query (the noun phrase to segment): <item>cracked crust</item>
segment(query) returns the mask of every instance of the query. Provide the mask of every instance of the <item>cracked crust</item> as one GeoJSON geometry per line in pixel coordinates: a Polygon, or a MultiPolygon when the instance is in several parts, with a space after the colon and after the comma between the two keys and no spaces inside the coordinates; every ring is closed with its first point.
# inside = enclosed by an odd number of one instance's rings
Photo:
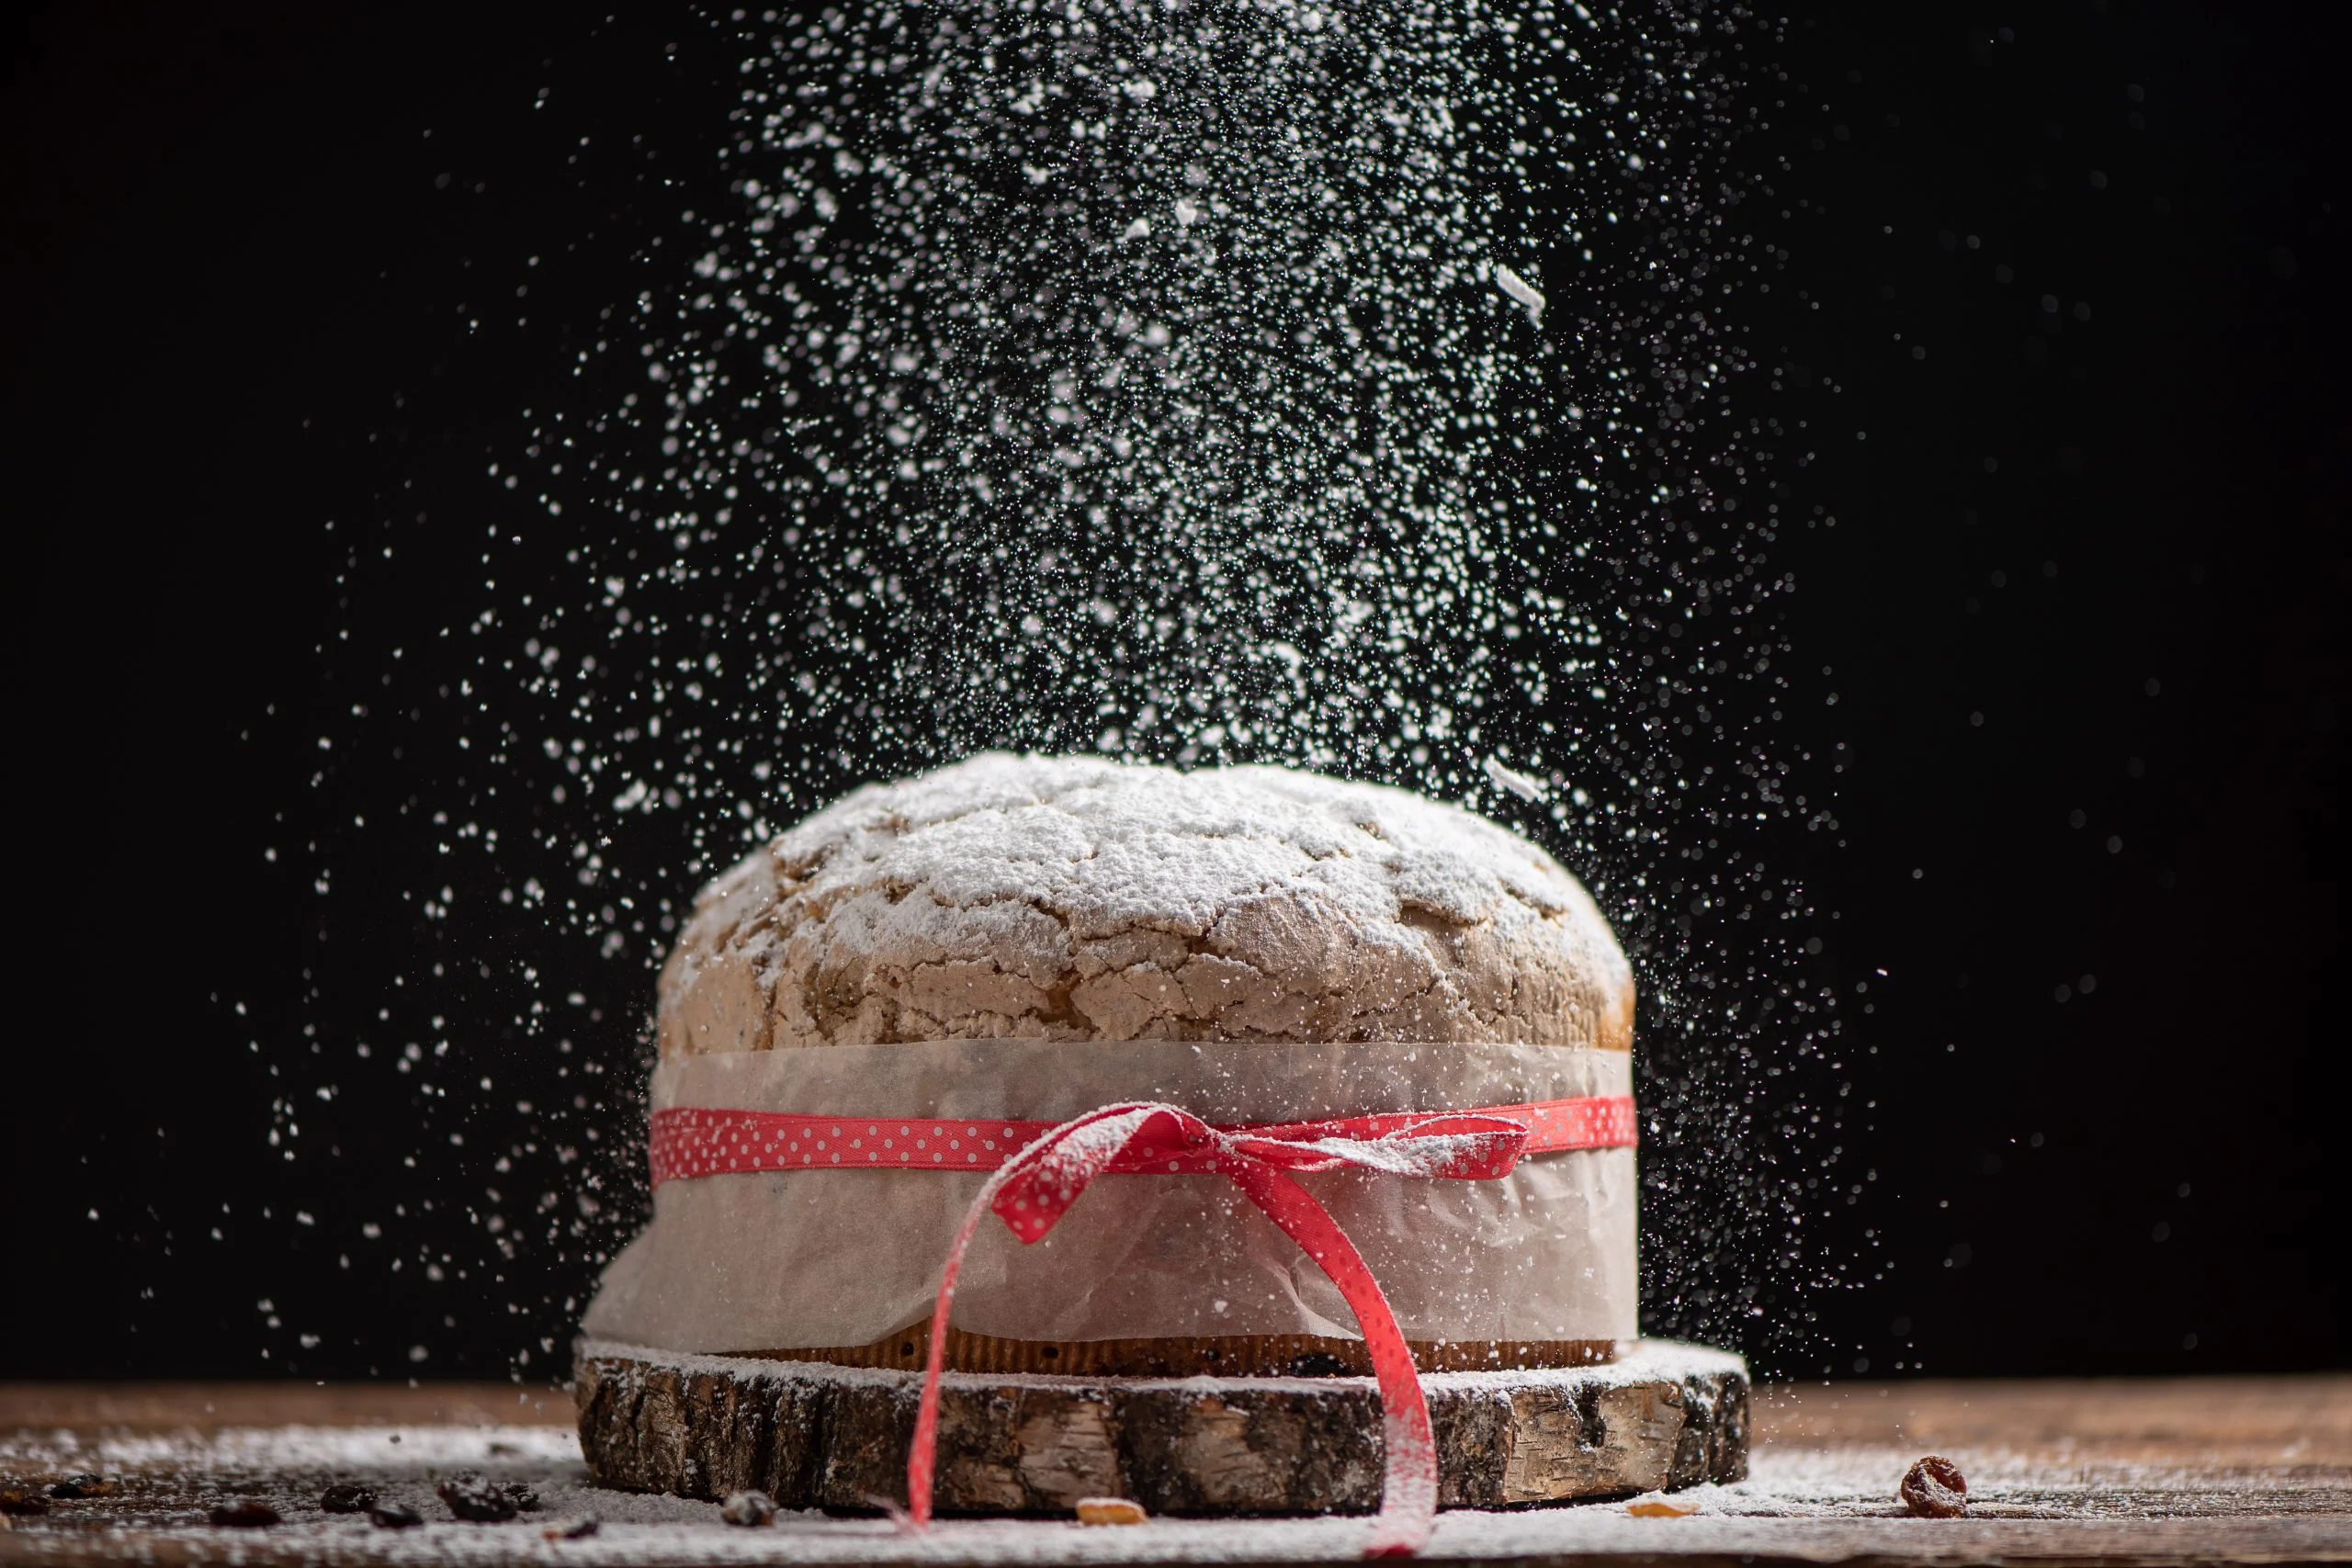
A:
{"type": "Polygon", "coordinates": [[[1630,1050],[1634,992],[1629,967],[1589,894],[1547,854],[1523,839],[1465,811],[1402,791],[1261,766],[1200,771],[990,753],[897,784],[867,786],[799,824],[707,886],[660,980],[659,1041],[665,1055],[969,1038],[1498,1042],[1630,1050]]]}

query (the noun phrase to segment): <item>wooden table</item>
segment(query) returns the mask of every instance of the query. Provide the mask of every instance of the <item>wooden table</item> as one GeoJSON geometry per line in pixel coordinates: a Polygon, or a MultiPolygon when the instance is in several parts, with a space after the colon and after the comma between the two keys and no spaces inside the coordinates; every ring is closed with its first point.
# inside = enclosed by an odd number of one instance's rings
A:
{"type": "MultiPolygon", "coordinates": [[[[948,1521],[921,1539],[897,1533],[886,1519],[786,1513],[765,1530],[728,1528],[713,1505],[599,1491],[586,1483],[563,1392],[495,1385],[0,1385],[0,1480],[45,1482],[89,1470],[121,1482],[119,1495],[54,1503],[48,1513],[5,1519],[0,1564],[176,1563],[732,1564],[1345,1562],[1354,1559],[1366,1528],[1363,1519],[1157,1520],[1137,1528],[1087,1529],[1059,1520],[948,1521]],[[506,1525],[458,1524],[434,1496],[435,1481],[461,1470],[535,1487],[543,1506],[506,1525]],[[330,1480],[359,1480],[433,1522],[400,1532],[315,1507],[330,1480]],[[270,1502],[286,1521],[269,1529],[231,1529],[208,1522],[213,1506],[250,1495],[270,1502]],[[593,1517],[596,1533],[567,1540],[559,1528],[593,1517]]],[[[1430,1557],[1490,1562],[2136,1562],[2352,1561],[2352,1375],[2118,1382],[1860,1383],[1758,1391],[1754,1468],[1749,1481],[1675,1495],[1699,1510],[1689,1517],[1634,1517],[1623,1503],[1442,1516],[1430,1557]],[[1903,1468],[1925,1451],[1951,1456],[1970,1479],[1970,1517],[1946,1521],[1905,1517],[1893,1497],[1903,1468]]]]}

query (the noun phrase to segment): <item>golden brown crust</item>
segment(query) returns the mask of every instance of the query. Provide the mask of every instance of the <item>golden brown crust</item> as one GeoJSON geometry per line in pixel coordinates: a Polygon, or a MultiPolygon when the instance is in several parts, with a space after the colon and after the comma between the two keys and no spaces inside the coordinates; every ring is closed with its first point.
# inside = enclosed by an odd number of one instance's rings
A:
{"type": "Polygon", "coordinates": [[[1453,807],[1405,793],[1266,768],[1193,773],[1075,760],[985,756],[911,781],[863,791],[798,826],[707,886],[662,976],[659,1036],[664,1055],[965,1038],[1491,1042],[1630,1050],[1634,1001],[1631,971],[1593,900],[1555,861],[1523,838],[1453,807]]]}
{"type": "Polygon", "coordinates": [[[1609,989],[1601,1014],[1599,1034],[1594,1043],[1599,1049],[1630,1053],[1634,1043],[1636,994],[1634,983],[1628,965],[1609,989]]]}
{"type": "MultiPolygon", "coordinates": [[[[1362,1341],[1308,1335],[1269,1335],[1133,1338],[1082,1341],[1031,1341],[975,1334],[950,1326],[945,1351],[946,1371],[986,1374],[1038,1373],[1080,1376],[1188,1377],[1194,1376],[1368,1375],[1373,1370],[1362,1341]]],[[[1423,1372],[1570,1367],[1607,1363],[1616,1359],[1619,1345],[1613,1340],[1514,1341],[1411,1341],[1416,1366],[1423,1372]]],[[[752,1357],[892,1370],[921,1370],[927,1362],[930,1319],[924,1320],[865,1346],[761,1350],[742,1353],[752,1357]]]]}

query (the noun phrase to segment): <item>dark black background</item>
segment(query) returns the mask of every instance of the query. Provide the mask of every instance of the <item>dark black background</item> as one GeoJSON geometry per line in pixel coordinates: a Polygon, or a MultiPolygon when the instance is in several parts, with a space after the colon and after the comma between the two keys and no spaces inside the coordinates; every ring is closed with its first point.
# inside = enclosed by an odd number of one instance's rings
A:
{"type": "MultiPolygon", "coordinates": [[[[1838,525],[1790,538],[1802,723],[1825,756],[1845,746],[1839,830],[1802,868],[1839,932],[1828,956],[1875,1108],[1847,1164],[1879,1172],[1826,1250],[1874,1261],[1814,1301],[1819,1349],[1781,1373],[2209,1371],[2339,1366],[2351,1355],[2342,1217],[2344,766],[2346,209],[2335,38],[2320,7],[2053,0],[2044,6],[1868,6],[1796,13],[1760,95],[1782,105],[1743,152],[1789,204],[1787,274],[1744,307],[1790,407],[1868,438],[1826,445],[1812,495],[1838,525]]],[[[322,647],[383,601],[347,611],[333,519],[395,519],[418,564],[397,581],[420,623],[437,615],[473,521],[409,507],[406,491],[449,497],[559,381],[559,333],[638,285],[618,261],[673,203],[630,137],[687,148],[724,107],[664,46],[699,34],[675,17],[424,5],[69,6],[13,14],[0,92],[0,274],[9,600],[14,1011],[1,1082],[1,1375],[259,1375],[288,1365],[258,1300],[300,1298],[349,1321],[357,1347],[302,1369],[356,1375],[420,1333],[415,1299],[342,1285],[255,1212],[287,1193],[268,1130],[269,1060],[245,1042],[294,1030],[312,964],[299,872],[261,856],[307,814],[315,736],[343,704],[322,647]],[[533,270],[526,257],[587,235],[592,264],[533,270]]],[[[511,1328],[490,1314],[481,1335],[431,1369],[503,1374],[511,1328]]]]}

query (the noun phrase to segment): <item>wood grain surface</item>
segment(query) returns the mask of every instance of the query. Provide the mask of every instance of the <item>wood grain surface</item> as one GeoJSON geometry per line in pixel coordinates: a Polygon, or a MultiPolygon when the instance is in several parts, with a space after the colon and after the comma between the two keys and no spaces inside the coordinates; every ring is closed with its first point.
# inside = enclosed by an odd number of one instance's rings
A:
{"type": "MultiPolygon", "coordinates": [[[[942,1514],[1061,1514],[1091,1495],[1130,1498],[1155,1513],[1197,1516],[1373,1512],[1382,1489],[1379,1400],[1370,1378],[1338,1376],[1127,1378],[951,1373],[942,1382],[936,1506],[942,1514]]],[[[591,1474],[606,1486],[710,1499],[757,1487],[786,1506],[855,1507],[866,1496],[899,1496],[922,1380],[917,1373],[787,1359],[679,1355],[582,1340],[575,1363],[580,1438],[591,1474]]],[[[1479,1507],[1626,1495],[1744,1479],[1747,1466],[1749,1384],[1743,1360],[1722,1351],[1648,1340],[1627,1342],[1611,1365],[1429,1374],[1424,1379],[1443,1506],[1479,1507]]]]}
{"type": "MultiPolygon", "coordinates": [[[[607,1492],[592,1484],[579,1457],[569,1391],[506,1386],[0,1385],[0,1483],[47,1483],[96,1471],[122,1487],[115,1496],[54,1502],[46,1514],[4,1517],[0,1563],[579,1563],[729,1564],[1341,1562],[1354,1561],[1366,1526],[1360,1517],[1158,1520],[1125,1529],[1038,1519],[951,1522],[921,1538],[899,1534],[887,1519],[787,1510],[769,1529],[730,1529],[712,1503],[607,1492]],[[435,1495],[435,1482],[464,1471],[535,1488],[542,1506],[503,1525],[458,1524],[435,1495]],[[400,1532],[318,1510],[319,1491],[333,1479],[360,1482],[431,1521],[400,1532]],[[267,1501],[286,1522],[262,1530],[212,1527],[210,1509],[243,1497],[267,1501]],[[565,1539],[560,1530],[593,1517],[596,1534],[565,1539]]],[[[1622,1500],[1554,1507],[1448,1511],[1429,1553],[1433,1559],[1551,1564],[1648,1562],[2165,1563],[2352,1561],[2352,1376],[2288,1378],[1765,1387],[1755,1393],[1753,1468],[1747,1480],[1674,1495],[1690,1517],[1637,1517],[1622,1500]],[[1905,1517],[1894,1497],[1904,1466],[1929,1450],[1952,1456],[1970,1479],[1970,1517],[1948,1522],[1905,1517]]]]}

